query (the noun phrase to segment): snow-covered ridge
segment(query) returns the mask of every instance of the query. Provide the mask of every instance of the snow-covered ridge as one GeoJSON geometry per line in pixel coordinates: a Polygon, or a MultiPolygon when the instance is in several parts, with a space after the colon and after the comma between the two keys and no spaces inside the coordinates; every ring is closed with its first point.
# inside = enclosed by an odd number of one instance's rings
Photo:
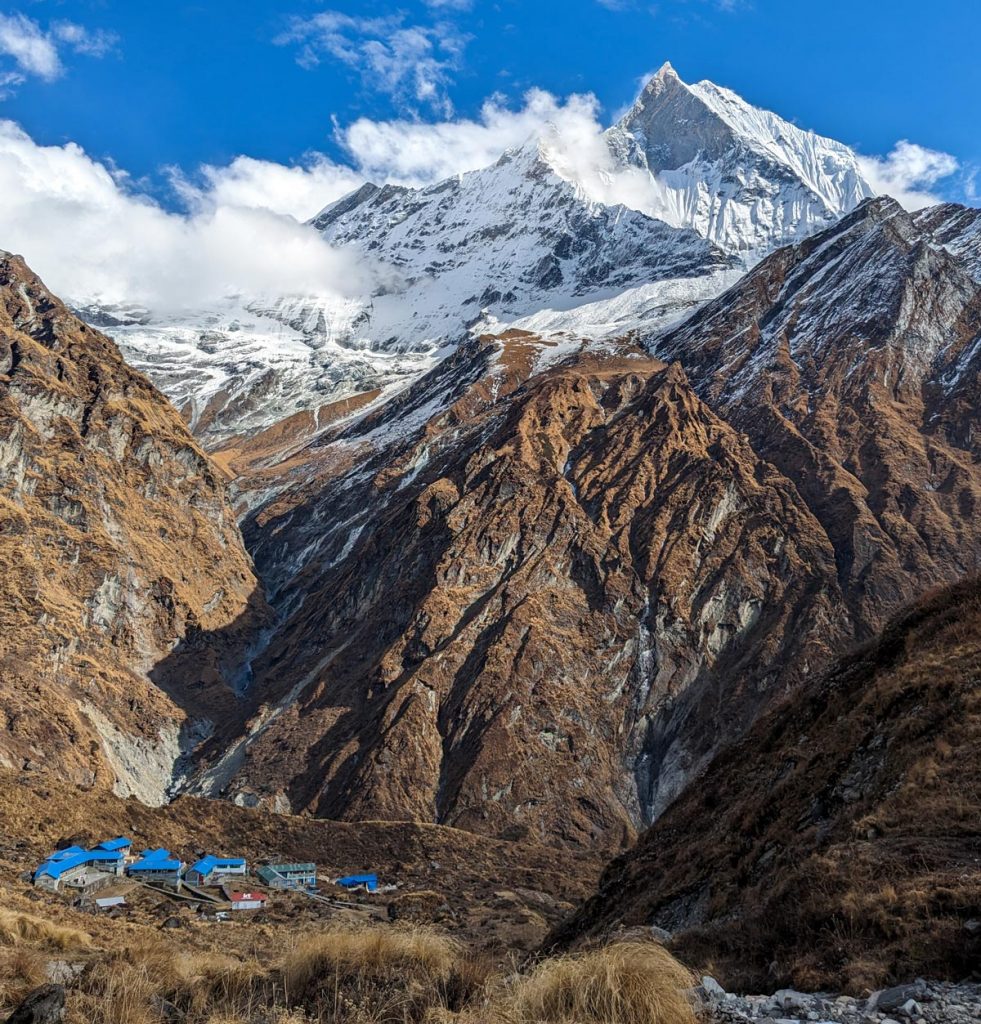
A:
{"type": "Polygon", "coordinates": [[[689,226],[727,251],[741,254],[747,266],[778,246],[792,243],[832,223],[875,192],[861,173],[857,154],[843,144],[802,129],[768,111],[753,107],[733,92],[706,81],[687,86],[669,64],[660,69],[625,116],[606,133],[610,145],[623,163],[643,168],[651,177],[651,212],[672,224],[689,226]]]}
{"type": "Polygon", "coordinates": [[[589,168],[558,139],[547,136],[505,153],[492,165],[418,189],[368,183],[323,210],[311,223],[331,245],[355,250],[378,269],[376,291],[353,299],[334,298],[328,281],[322,295],[250,296],[179,318],[131,318],[107,327],[135,365],[149,374],[187,414],[198,433],[209,443],[260,428],[291,414],[363,391],[409,379],[485,324],[518,323],[536,330],[580,332],[605,337],[667,325],[732,284],[733,276],[779,245],[794,242],[833,223],[871,193],[851,149],[803,130],[709,82],[687,86],[667,64],[649,83],[631,110],[601,138],[589,168]]]}

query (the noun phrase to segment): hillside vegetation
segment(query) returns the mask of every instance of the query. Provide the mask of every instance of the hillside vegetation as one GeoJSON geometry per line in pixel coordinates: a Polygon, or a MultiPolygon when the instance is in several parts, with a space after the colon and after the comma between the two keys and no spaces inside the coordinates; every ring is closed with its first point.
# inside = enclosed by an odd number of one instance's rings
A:
{"type": "Polygon", "coordinates": [[[635,925],[654,925],[674,932],[674,950],[691,964],[708,967],[730,988],[754,988],[789,983],[808,989],[843,986],[855,992],[920,975],[955,980],[968,976],[981,962],[981,686],[981,585],[976,579],[930,594],[893,621],[877,638],[844,657],[837,666],[757,724],[743,741],[719,757],[629,852],[610,864],[595,895],[551,939],[560,946],[581,944],[635,925]]]}

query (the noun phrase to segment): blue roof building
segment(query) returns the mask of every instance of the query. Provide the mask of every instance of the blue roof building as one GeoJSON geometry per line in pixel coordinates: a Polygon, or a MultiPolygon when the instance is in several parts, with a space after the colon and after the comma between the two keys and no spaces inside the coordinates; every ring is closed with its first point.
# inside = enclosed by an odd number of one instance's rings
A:
{"type": "Polygon", "coordinates": [[[132,841],[125,837],[119,837],[115,839],[105,841],[99,844],[96,849],[125,854],[129,852],[132,846],[132,841]]]}
{"type": "Polygon", "coordinates": [[[131,876],[141,881],[169,885],[180,888],[181,880],[181,873],[184,867],[183,862],[164,848],[143,850],[137,860],[128,866],[127,873],[131,876]]]}
{"type": "Polygon", "coordinates": [[[78,887],[86,887],[101,879],[105,874],[117,874],[121,872],[124,862],[123,853],[99,849],[87,851],[77,846],[71,846],[55,852],[36,869],[33,876],[34,884],[46,888],[57,890],[62,883],[78,887]]]}
{"type": "Polygon", "coordinates": [[[246,860],[242,858],[226,858],[209,855],[195,862],[186,872],[185,878],[188,883],[198,885],[210,885],[226,875],[244,875],[246,871],[246,860]]]}
{"type": "Polygon", "coordinates": [[[376,873],[361,873],[341,877],[335,880],[335,884],[350,889],[357,888],[363,886],[369,892],[373,892],[377,891],[378,885],[378,879],[376,873]]]}

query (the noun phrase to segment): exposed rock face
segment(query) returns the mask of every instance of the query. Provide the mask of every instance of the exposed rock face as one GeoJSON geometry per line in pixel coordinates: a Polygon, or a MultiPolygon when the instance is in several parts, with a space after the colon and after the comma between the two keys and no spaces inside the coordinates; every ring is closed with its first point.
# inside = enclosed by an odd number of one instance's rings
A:
{"type": "MultiPolygon", "coordinates": [[[[762,720],[739,743],[717,759],[630,851],[610,864],[596,893],[550,940],[565,946],[634,926],[656,926],[674,933],[674,944],[691,963],[712,963],[727,986],[743,990],[789,983],[810,991],[843,986],[856,993],[920,976],[960,980],[976,969],[981,950],[977,913],[981,890],[977,865],[977,827],[981,806],[981,585],[976,578],[930,595],[762,720]]],[[[881,1013],[901,1003],[896,992],[878,1007],[881,1013]]]]}
{"type": "Polygon", "coordinates": [[[184,427],[177,413],[143,376],[127,367],[112,342],[74,317],[15,256],[0,253],[0,764],[50,766],[76,781],[109,785],[158,803],[182,770],[183,755],[209,730],[235,722],[237,701],[233,689],[252,633],[268,615],[218,473],[184,427]],[[204,643],[204,632],[223,630],[221,644],[204,643]],[[166,654],[166,669],[156,668],[166,654]]]}
{"type": "Polygon", "coordinates": [[[977,280],[981,280],[981,209],[969,208],[952,202],[922,209],[913,215],[913,220],[920,229],[928,233],[931,238],[961,260],[965,268],[977,280]]]}
{"type": "Polygon", "coordinates": [[[891,201],[873,201],[822,235],[772,255],[733,289],[653,344],[669,365],[622,345],[547,342],[519,331],[469,344],[396,398],[347,417],[292,454],[278,482],[263,475],[245,533],[283,620],[256,664],[256,699],[266,701],[243,740],[214,761],[199,785],[208,792],[333,816],[432,819],[498,835],[516,829],[572,843],[615,846],[659,814],[717,750],[852,641],[872,635],[895,609],[934,583],[958,579],[979,564],[981,477],[976,452],[981,291],[959,262],[891,201]]]}
{"type": "Polygon", "coordinates": [[[334,816],[430,819],[497,835],[529,831],[538,838],[609,847],[619,845],[674,792],[691,766],[659,756],[659,775],[650,772],[659,718],[687,688],[706,678],[731,679],[730,700],[710,729],[746,722],[771,688],[780,691],[807,663],[823,659],[841,635],[833,551],[790,483],[758,459],[748,444],[695,397],[682,371],[628,350],[615,354],[582,353],[570,362],[528,377],[548,348],[528,335],[468,345],[391,407],[342,428],[307,456],[306,473],[319,457],[318,476],[258,512],[246,530],[285,622],[255,665],[257,690],[269,700],[247,739],[226,754],[200,783],[206,791],[334,816]]]}

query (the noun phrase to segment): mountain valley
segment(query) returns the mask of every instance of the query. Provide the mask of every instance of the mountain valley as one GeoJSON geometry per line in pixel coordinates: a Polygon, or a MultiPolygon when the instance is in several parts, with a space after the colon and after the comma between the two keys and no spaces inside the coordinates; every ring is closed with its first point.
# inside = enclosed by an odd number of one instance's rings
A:
{"type": "Polygon", "coordinates": [[[54,296],[21,256],[0,252],[0,658],[0,894],[24,923],[13,939],[0,907],[0,968],[24,983],[0,988],[0,1009],[12,1009],[56,951],[49,923],[64,914],[78,946],[71,1024],[105,996],[103,970],[146,979],[148,949],[168,964],[139,1019],[122,1010],[97,1024],[299,1024],[300,1020],[588,1024],[592,1017],[514,1009],[543,972],[618,956],[675,979],[684,1007],[678,1019],[614,1013],[604,1024],[687,1024],[777,1017],[790,995],[737,1003],[722,990],[846,992],[853,1002],[831,1017],[830,998],[795,1006],[803,1019],[885,1024],[874,1002],[885,985],[978,982],[981,500],[981,211],[949,202],[912,210],[876,190],[859,155],[705,81],[690,86],[666,63],[595,145],[573,148],[551,127],[484,166],[422,186],[370,181],[315,213],[305,227],[371,274],[366,293],[220,295],[204,309],[160,311],[54,296]],[[216,846],[259,860],[317,861],[330,875],[377,869],[393,886],[384,897],[290,893],[255,927],[182,911],[141,891],[121,919],[28,887],[33,860],[111,832],[200,855],[216,846]],[[344,977],[332,953],[292,991],[293,959],[325,925],[369,943],[419,938],[361,1010],[359,968],[344,977]],[[407,1002],[384,1002],[415,969],[407,1002]],[[217,991],[239,1001],[226,1019],[217,991]]]}

